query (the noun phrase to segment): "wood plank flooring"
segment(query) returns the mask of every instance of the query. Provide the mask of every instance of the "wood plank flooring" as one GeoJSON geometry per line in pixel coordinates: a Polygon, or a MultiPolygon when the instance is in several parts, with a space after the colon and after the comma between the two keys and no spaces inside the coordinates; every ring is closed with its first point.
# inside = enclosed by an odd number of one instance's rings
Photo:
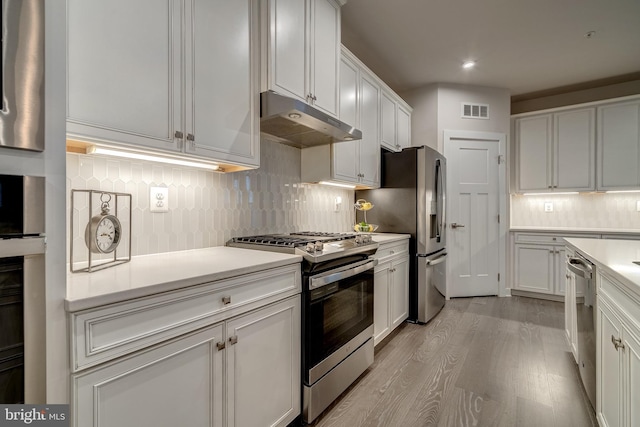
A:
{"type": "Polygon", "coordinates": [[[376,348],[374,364],[335,402],[311,425],[318,427],[423,426],[499,426],[536,427],[598,426],[583,389],[564,334],[564,309],[562,303],[522,297],[501,298],[484,297],[448,300],[444,309],[427,325],[404,324],[376,348]]]}

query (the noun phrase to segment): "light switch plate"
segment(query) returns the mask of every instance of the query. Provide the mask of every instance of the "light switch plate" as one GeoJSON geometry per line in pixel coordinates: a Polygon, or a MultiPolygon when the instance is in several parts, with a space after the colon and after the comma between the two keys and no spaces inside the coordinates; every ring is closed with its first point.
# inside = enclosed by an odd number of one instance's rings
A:
{"type": "Polygon", "coordinates": [[[545,202],[544,205],[544,211],[547,212],[553,212],[553,203],[551,202],[545,202]]]}
{"type": "Polygon", "coordinates": [[[168,212],[169,208],[168,191],[168,187],[151,187],[150,192],[150,212],[157,212],[161,213],[168,212]]]}

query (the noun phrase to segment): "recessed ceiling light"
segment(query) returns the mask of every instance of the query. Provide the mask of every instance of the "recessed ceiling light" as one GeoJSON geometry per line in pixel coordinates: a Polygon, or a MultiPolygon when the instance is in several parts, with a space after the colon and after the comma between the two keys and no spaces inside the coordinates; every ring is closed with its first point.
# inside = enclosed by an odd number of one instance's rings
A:
{"type": "Polygon", "coordinates": [[[476,64],[476,62],[472,60],[468,60],[470,61],[465,61],[462,66],[465,69],[469,69],[473,68],[476,64]]]}

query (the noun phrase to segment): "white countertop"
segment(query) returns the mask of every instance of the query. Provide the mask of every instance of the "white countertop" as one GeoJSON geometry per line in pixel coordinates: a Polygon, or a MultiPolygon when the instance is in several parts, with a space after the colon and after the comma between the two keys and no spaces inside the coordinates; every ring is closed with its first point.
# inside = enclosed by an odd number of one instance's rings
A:
{"type": "Polygon", "coordinates": [[[567,244],[595,264],[599,268],[603,269],[619,281],[624,283],[631,290],[640,296],[640,266],[633,263],[633,261],[640,261],[640,241],[622,240],[602,239],[568,238],[564,240],[568,243],[567,244]]]}
{"type": "Polygon", "coordinates": [[[372,233],[372,239],[376,242],[381,243],[385,243],[402,240],[410,238],[410,234],[405,234],[383,233],[372,233]]]}
{"type": "Polygon", "coordinates": [[[524,231],[546,232],[583,233],[606,234],[640,234],[640,229],[626,229],[604,228],[586,228],[564,227],[551,227],[529,226],[511,226],[509,230],[513,232],[524,231]]]}
{"type": "Polygon", "coordinates": [[[221,246],[208,248],[132,257],[130,262],[91,273],[69,273],[67,277],[67,296],[64,304],[67,311],[72,312],[107,304],[118,302],[237,276],[301,262],[302,256],[221,246]]]}

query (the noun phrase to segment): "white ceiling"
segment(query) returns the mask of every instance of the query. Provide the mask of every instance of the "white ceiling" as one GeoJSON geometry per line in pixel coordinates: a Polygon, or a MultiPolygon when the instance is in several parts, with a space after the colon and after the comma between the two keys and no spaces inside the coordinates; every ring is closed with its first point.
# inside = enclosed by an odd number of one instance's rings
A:
{"type": "Polygon", "coordinates": [[[432,83],[456,83],[508,88],[513,96],[640,72],[640,0],[349,0],[342,8],[342,43],[398,93],[432,83]],[[460,65],[467,59],[477,60],[477,66],[472,70],[463,70],[460,65]],[[584,36],[588,31],[596,31],[595,37],[589,39],[584,36]]]}

